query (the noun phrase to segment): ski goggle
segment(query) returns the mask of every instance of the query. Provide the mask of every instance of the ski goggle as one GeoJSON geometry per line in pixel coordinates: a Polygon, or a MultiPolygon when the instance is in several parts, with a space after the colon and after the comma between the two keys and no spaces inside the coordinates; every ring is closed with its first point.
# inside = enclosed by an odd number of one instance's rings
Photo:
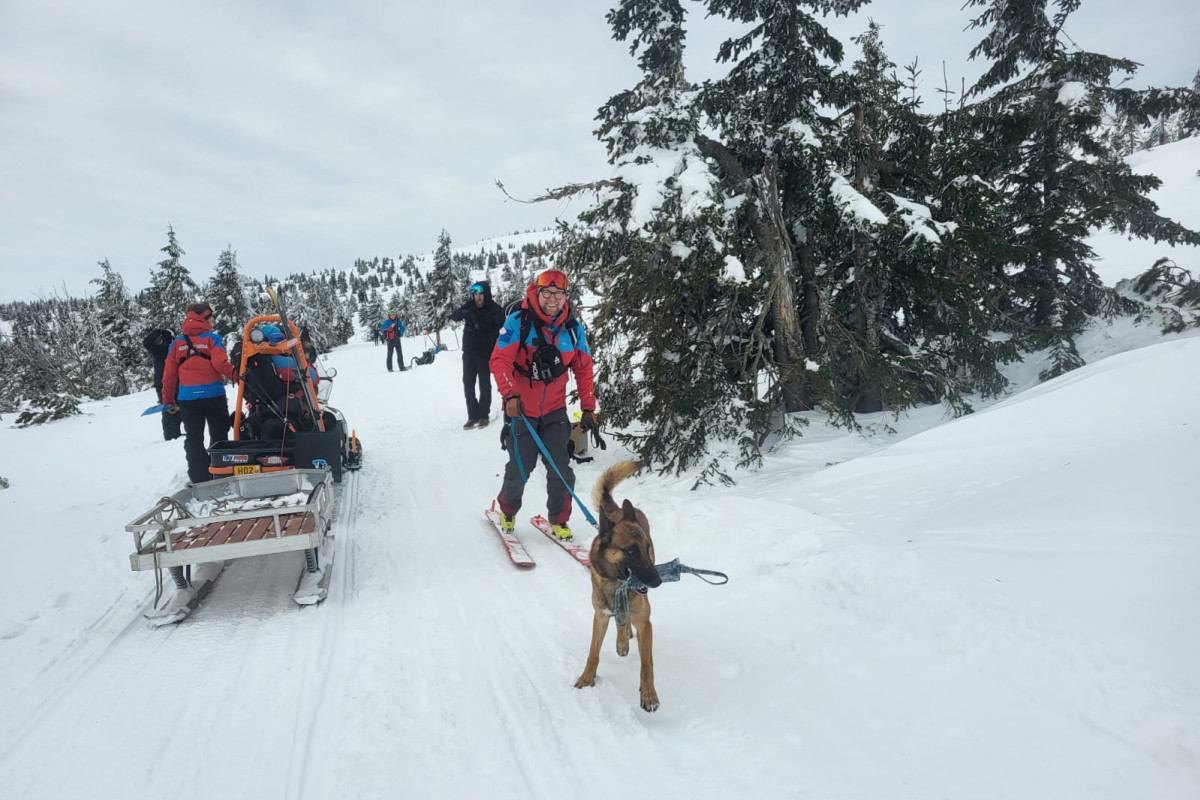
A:
{"type": "Polygon", "coordinates": [[[569,282],[566,274],[559,270],[552,269],[546,270],[537,275],[534,281],[536,287],[540,288],[555,287],[564,290],[569,289],[569,282]]]}
{"type": "Polygon", "coordinates": [[[484,294],[484,288],[482,284],[476,283],[471,286],[469,290],[470,294],[475,295],[479,294],[480,295],[484,294]]]}

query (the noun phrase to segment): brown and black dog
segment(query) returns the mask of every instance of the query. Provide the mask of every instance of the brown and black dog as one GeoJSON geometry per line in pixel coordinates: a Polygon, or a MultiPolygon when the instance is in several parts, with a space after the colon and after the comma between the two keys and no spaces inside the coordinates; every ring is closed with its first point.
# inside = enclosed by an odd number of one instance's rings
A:
{"type": "MultiPolygon", "coordinates": [[[[590,649],[583,672],[575,683],[576,688],[594,686],[600,651],[610,620],[614,614],[614,598],[619,587],[631,573],[649,587],[658,587],[662,582],[655,568],[655,554],[648,521],[644,513],[627,500],[619,507],[612,496],[612,488],[642,468],[641,461],[625,461],[608,468],[594,487],[593,500],[600,512],[599,531],[590,548],[590,567],[594,613],[590,649]]],[[[629,653],[630,626],[636,629],[640,662],[640,706],[649,713],[657,710],[659,703],[654,684],[652,645],[653,637],[648,597],[644,593],[630,591],[626,624],[617,626],[616,652],[623,657],[629,653]]]]}

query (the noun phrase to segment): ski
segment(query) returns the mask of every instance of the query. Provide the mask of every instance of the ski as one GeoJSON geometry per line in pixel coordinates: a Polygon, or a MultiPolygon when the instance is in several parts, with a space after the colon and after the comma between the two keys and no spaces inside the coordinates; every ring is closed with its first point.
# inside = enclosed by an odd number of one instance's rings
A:
{"type": "Polygon", "coordinates": [[[143,615],[151,624],[158,627],[180,622],[192,613],[212,589],[215,581],[228,562],[222,561],[199,564],[192,568],[191,585],[186,588],[177,590],[163,607],[154,609],[143,615]]]}
{"type": "Polygon", "coordinates": [[[485,519],[483,523],[486,527],[492,530],[499,536],[512,563],[519,567],[528,569],[537,565],[515,533],[503,531],[500,524],[500,512],[493,501],[492,507],[484,512],[485,519]]]}
{"type": "Polygon", "coordinates": [[[545,517],[538,515],[531,519],[531,524],[540,531],[548,538],[567,552],[584,567],[590,567],[590,545],[584,545],[574,538],[567,540],[561,540],[552,532],[550,523],[545,517]]]}

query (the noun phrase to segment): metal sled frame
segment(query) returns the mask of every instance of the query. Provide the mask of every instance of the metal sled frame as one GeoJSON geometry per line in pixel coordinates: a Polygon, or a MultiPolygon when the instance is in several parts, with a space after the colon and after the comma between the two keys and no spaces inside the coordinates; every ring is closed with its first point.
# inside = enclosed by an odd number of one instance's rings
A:
{"type": "Polygon", "coordinates": [[[205,482],[163,498],[151,509],[125,526],[133,534],[135,549],[130,556],[131,568],[136,571],[203,563],[298,550],[316,550],[329,528],[333,511],[332,476],[327,469],[291,469],[284,471],[237,476],[205,482]],[[185,507],[189,501],[247,500],[291,495],[305,491],[308,496],[304,505],[259,509],[201,517],[192,517],[185,507]]]}

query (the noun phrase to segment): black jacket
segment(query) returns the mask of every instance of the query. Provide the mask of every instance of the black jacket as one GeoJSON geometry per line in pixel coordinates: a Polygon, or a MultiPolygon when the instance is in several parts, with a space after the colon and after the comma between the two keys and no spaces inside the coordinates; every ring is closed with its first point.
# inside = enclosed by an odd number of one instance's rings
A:
{"type": "Polygon", "coordinates": [[[162,382],[166,359],[169,352],[171,343],[175,337],[175,333],[165,329],[150,329],[143,340],[143,346],[151,355],[153,362],[153,382],[157,394],[161,394],[162,382]]]}
{"type": "Polygon", "coordinates": [[[484,282],[484,303],[482,308],[476,307],[474,299],[470,299],[450,316],[451,321],[464,321],[463,344],[463,353],[489,358],[505,319],[503,309],[491,298],[490,287],[484,282]]]}

